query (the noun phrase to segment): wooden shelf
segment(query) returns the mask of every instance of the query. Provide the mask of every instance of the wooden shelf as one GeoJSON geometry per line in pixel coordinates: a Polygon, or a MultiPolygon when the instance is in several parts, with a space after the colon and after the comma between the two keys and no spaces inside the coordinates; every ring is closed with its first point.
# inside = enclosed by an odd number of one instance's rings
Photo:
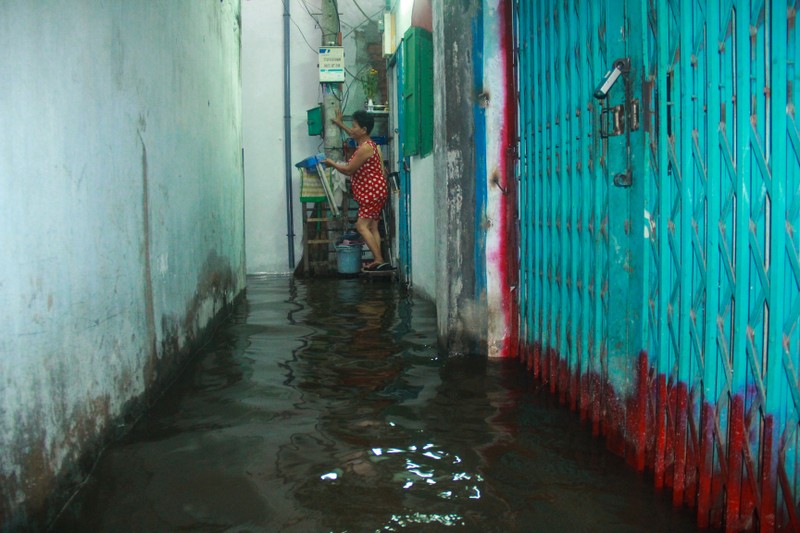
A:
{"type": "Polygon", "coordinates": [[[303,257],[302,264],[305,275],[309,276],[330,274],[337,271],[336,251],[333,245],[343,232],[349,228],[357,219],[357,205],[347,196],[339,207],[340,215],[334,216],[328,202],[302,203],[303,229],[303,257]]]}

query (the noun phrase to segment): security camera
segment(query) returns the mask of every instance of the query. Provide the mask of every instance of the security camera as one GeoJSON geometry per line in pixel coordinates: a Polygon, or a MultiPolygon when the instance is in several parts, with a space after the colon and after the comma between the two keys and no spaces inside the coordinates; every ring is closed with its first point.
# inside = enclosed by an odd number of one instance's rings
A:
{"type": "Polygon", "coordinates": [[[607,72],[594,92],[594,97],[598,99],[603,99],[607,97],[611,89],[621,75],[629,71],[629,59],[625,58],[623,59],[619,59],[614,62],[612,69],[607,72]]]}

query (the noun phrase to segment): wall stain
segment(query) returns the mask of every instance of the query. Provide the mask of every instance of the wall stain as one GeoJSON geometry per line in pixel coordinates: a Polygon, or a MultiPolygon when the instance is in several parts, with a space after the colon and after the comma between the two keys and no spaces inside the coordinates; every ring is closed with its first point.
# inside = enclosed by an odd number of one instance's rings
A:
{"type": "MultiPolygon", "coordinates": [[[[144,288],[145,316],[148,352],[144,372],[145,384],[150,382],[155,371],[152,364],[156,354],[156,339],[151,262],[150,235],[149,179],[148,170],[147,149],[140,130],[137,130],[142,146],[142,213],[143,233],[142,244],[144,288]]],[[[144,118],[140,116],[140,123],[144,118]]]]}
{"type": "Polygon", "coordinates": [[[237,278],[227,259],[212,251],[208,255],[198,279],[194,295],[180,316],[161,316],[162,339],[158,351],[151,355],[147,365],[146,384],[149,406],[154,403],[199,348],[206,343],[218,324],[228,316],[236,301],[243,297],[244,292],[237,294],[237,278]],[[211,316],[203,316],[203,310],[208,308],[210,303],[211,316]]]}
{"type": "Polygon", "coordinates": [[[90,402],[79,413],[70,415],[69,426],[61,442],[49,444],[46,429],[49,415],[40,408],[35,416],[20,424],[19,438],[9,448],[15,451],[13,462],[20,467],[13,475],[0,476],[0,484],[6,497],[0,503],[0,527],[4,531],[42,531],[56,519],[64,504],[84,480],[105,446],[120,435],[105,431],[110,419],[110,397],[104,396],[90,402]],[[60,460],[58,456],[63,449],[82,451],[78,454],[72,454],[60,460]],[[19,506],[24,499],[26,506],[19,506]]]}

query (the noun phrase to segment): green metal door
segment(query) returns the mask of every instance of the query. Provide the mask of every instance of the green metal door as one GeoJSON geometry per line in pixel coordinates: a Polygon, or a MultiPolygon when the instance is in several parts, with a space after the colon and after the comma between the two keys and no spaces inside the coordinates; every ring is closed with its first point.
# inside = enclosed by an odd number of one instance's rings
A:
{"type": "Polygon", "coordinates": [[[641,82],[630,65],[642,61],[633,55],[624,1],[607,1],[519,3],[518,19],[519,37],[520,137],[521,335],[532,348],[528,359],[535,375],[545,377],[553,391],[559,390],[593,422],[595,431],[604,431],[615,443],[622,444],[619,396],[629,391],[629,378],[641,345],[642,244],[640,220],[633,222],[631,212],[642,212],[643,193],[642,129],[638,119],[641,82]],[[610,79],[606,90],[594,95],[609,71],[610,79]]]}
{"type": "Polygon", "coordinates": [[[795,106],[800,44],[795,20],[800,1],[714,0],[631,0],[577,1],[543,0],[517,3],[520,163],[520,353],[535,375],[592,423],[593,430],[639,469],[653,469],[656,486],[669,488],[675,502],[695,508],[700,526],[722,526],[729,530],[800,530],[798,450],[800,339],[800,144],[795,106]]]}

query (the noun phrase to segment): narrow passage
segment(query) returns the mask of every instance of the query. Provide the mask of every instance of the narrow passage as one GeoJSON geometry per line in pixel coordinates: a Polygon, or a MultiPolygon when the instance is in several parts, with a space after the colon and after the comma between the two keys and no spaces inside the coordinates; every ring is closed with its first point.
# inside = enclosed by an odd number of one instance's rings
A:
{"type": "Polygon", "coordinates": [[[288,277],[248,278],[247,298],[159,402],[126,437],[106,450],[89,481],[60,517],[55,531],[227,531],[231,532],[392,531],[696,532],[691,511],[673,508],[668,496],[656,492],[651,482],[608,451],[573,414],[535,384],[518,362],[443,358],[437,351],[435,309],[429,302],[412,297],[394,284],[358,280],[296,280],[288,277]]]}

